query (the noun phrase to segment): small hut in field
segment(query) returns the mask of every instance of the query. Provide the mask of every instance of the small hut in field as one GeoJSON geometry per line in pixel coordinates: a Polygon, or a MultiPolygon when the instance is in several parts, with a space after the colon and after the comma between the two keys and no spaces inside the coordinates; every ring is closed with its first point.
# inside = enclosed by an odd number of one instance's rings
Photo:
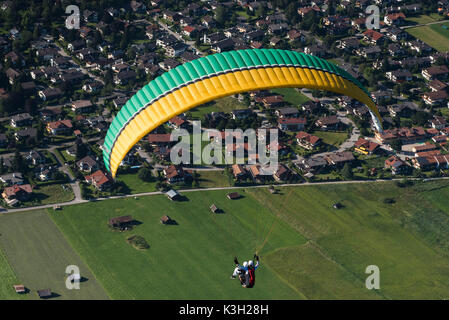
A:
{"type": "Polygon", "coordinates": [[[211,212],[214,213],[218,213],[219,211],[218,207],[214,204],[213,203],[210,207],[211,212]]]}
{"type": "Polygon", "coordinates": [[[160,218],[160,222],[165,225],[172,224],[173,222],[173,220],[167,215],[165,215],[160,218]]]}
{"type": "Polygon", "coordinates": [[[227,194],[227,198],[231,200],[237,199],[241,197],[240,196],[238,192],[234,192],[227,194]]]}
{"type": "Polygon", "coordinates": [[[127,215],[129,216],[122,216],[118,217],[110,218],[108,223],[110,227],[115,228],[123,229],[124,228],[131,224],[134,220],[131,215],[127,215]]]}
{"type": "Polygon", "coordinates": [[[43,299],[50,298],[52,295],[51,289],[43,289],[41,290],[37,290],[37,295],[38,293],[39,298],[43,299]]]}
{"type": "Polygon", "coordinates": [[[26,292],[25,286],[21,284],[17,285],[13,285],[15,292],[19,294],[22,294],[26,292]]]}
{"type": "Polygon", "coordinates": [[[181,199],[181,196],[176,190],[172,189],[167,192],[166,193],[167,196],[170,200],[175,201],[181,199]]]}

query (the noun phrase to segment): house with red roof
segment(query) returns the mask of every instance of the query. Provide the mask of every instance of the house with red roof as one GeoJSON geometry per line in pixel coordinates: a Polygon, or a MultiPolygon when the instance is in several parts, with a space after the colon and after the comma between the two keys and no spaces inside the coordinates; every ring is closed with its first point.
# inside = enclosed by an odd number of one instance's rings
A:
{"type": "Polygon", "coordinates": [[[383,34],[378,32],[373,29],[369,29],[364,32],[363,33],[363,39],[368,42],[374,44],[378,44],[384,41],[384,36],[383,34]]]}
{"type": "Polygon", "coordinates": [[[386,169],[390,169],[393,175],[405,173],[409,168],[406,163],[397,156],[395,155],[392,156],[385,160],[385,167],[386,169]]]}
{"type": "Polygon", "coordinates": [[[168,133],[164,134],[150,133],[147,138],[148,139],[148,143],[153,146],[164,145],[170,144],[172,142],[170,138],[171,136],[172,135],[168,133]]]}
{"type": "Polygon", "coordinates": [[[402,25],[405,21],[406,17],[404,13],[402,12],[398,12],[400,13],[393,13],[385,15],[384,20],[385,24],[389,25],[390,26],[397,26],[402,25]]]}
{"type": "Polygon", "coordinates": [[[279,129],[283,130],[287,130],[294,131],[303,130],[307,122],[305,118],[297,117],[299,118],[279,118],[278,121],[278,125],[279,129]]]}
{"type": "Polygon", "coordinates": [[[32,193],[32,188],[30,184],[24,184],[22,185],[15,185],[8,187],[5,188],[2,194],[2,196],[8,205],[14,205],[18,203],[20,201],[27,201],[30,197],[32,193]]]}
{"type": "Polygon", "coordinates": [[[196,32],[196,28],[192,26],[185,26],[182,31],[183,34],[187,36],[191,37],[195,36],[196,32]]]}
{"type": "Polygon", "coordinates": [[[168,121],[170,126],[174,128],[175,129],[187,128],[188,124],[188,122],[180,117],[179,116],[175,116],[168,121]]]}
{"type": "Polygon", "coordinates": [[[71,134],[73,129],[73,126],[71,120],[57,120],[59,121],[48,122],[47,125],[47,132],[53,135],[62,135],[71,134]]]}
{"type": "Polygon", "coordinates": [[[309,150],[312,150],[322,143],[322,139],[316,136],[315,136],[303,131],[301,131],[296,135],[297,143],[302,147],[309,150]]]}
{"type": "Polygon", "coordinates": [[[367,155],[371,155],[377,151],[380,146],[380,144],[371,141],[360,137],[354,146],[355,146],[355,151],[362,154],[367,155]]]}
{"type": "Polygon", "coordinates": [[[113,184],[113,180],[109,177],[107,173],[106,173],[101,170],[97,170],[93,174],[85,176],[85,181],[90,184],[94,186],[96,189],[100,190],[104,190],[109,187],[113,184]]]}

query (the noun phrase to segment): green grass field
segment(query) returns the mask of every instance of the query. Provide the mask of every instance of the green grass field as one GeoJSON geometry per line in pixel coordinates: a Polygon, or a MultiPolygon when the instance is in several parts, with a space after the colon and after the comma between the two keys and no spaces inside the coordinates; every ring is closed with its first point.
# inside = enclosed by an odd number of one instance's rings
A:
{"type": "Polygon", "coordinates": [[[284,96],[284,100],[293,105],[301,105],[309,100],[309,98],[304,95],[296,90],[295,88],[277,88],[270,90],[273,92],[284,96]]]}
{"type": "MultiPolygon", "coordinates": [[[[108,295],[96,280],[87,267],[69,244],[45,211],[40,210],[0,216],[0,246],[21,283],[25,285],[31,292],[24,297],[30,299],[38,299],[36,290],[49,288],[58,295],[57,299],[107,299],[108,295]],[[81,275],[89,280],[80,284],[81,290],[69,290],[65,287],[66,269],[67,265],[77,265],[80,269],[81,275]]],[[[10,271],[6,282],[8,289],[11,282],[16,280],[10,271]]],[[[6,270],[4,262],[0,262],[2,273],[6,270]]],[[[1,282],[3,287],[3,279],[1,282]]]]}
{"type": "Polygon", "coordinates": [[[419,27],[406,29],[406,31],[415,37],[423,41],[429,45],[437,50],[442,52],[449,51],[449,29],[445,29],[443,26],[449,27],[449,22],[445,22],[447,23],[442,23],[419,27]]]}
{"type": "MultiPolygon", "coordinates": [[[[253,188],[239,189],[244,198],[232,201],[226,198],[227,190],[184,193],[188,200],[179,202],[171,202],[163,195],[102,201],[64,207],[63,211],[36,211],[0,216],[0,244],[11,267],[0,257],[0,274],[5,274],[9,282],[19,281],[33,289],[49,286],[63,298],[98,298],[106,295],[95,279],[100,283],[110,297],[117,299],[449,299],[449,203],[449,181],[440,180],[431,182],[417,182],[412,186],[401,188],[393,182],[282,187],[277,194],[270,194],[267,188],[253,188]],[[261,258],[261,267],[257,272],[257,284],[253,290],[244,290],[233,280],[228,280],[233,268],[232,259],[236,254],[241,260],[251,257],[258,248],[261,258]],[[79,292],[65,292],[63,286],[64,270],[66,264],[78,264],[89,279],[79,292]],[[132,214],[139,223],[133,230],[121,232],[111,230],[106,224],[110,217],[132,214]],[[365,268],[371,264],[380,267],[380,290],[370,291],[365,288],[365,268]],[[125,241],[131,235],[143,236],[150,246],[148,250],[137,250],[125,241]],[[158,219],[166,214],[176,221],[177,225],[163,226],[158,219]],[[223,214],[212,214],[208,208],[213,203],[223,210],[223,214]],[[344,207],[339,210],[331,208],[335,202],[340,202],[344,207]],[[394,198],[394,204],[384,204],[384,198],[394,198]],[[34,277],[37,269],[41,277],[34,277]]],[[[0,297],[15,298],[13,293],[0,290],[0,297]]]]}
{"type": "Polygon", "coordinates": [[[298,261],[302,276],[298,275],[299,271],[288,264],[284,266],[278,263],[279,257],[271,253],[266,257],[267,263],[278,266],[278,271],[284,274],[290,283],[297,283],[303,293],[309,298],[352,298],[355,292],[350,289],[339,290],[340,285],[336,286],[337,282],[352,275],[361,282],[366,278],[365,267],[372,264],[379,266],[381,274],[381,289],[379,293],[382,297],[394,299],[444,299],[449,297],[449,277],[444,270],[449,266],[449,261],[447,253],[448,235],[445,231],[449,226],[447,211],[441,210],[447,207],[446,201],[449,191],[447,182],[426,183],[412,188],[398,188],[393,183],[361,184],[353,184],[335,187],[335,185],[294,189],[294,193],[289,199],[290,205],[280,212],[279,209],[285,200],[268,194],[264,190],[252,189],[251,193],[263,204],[274,211],[278,211],[281,218],[310,240],[311,248],[287,248],[282,253],[290,262],[298,261]],[[324,288],[318,277],[323,273],[313,268],[307,269],[310,251],[315,247],[319,253],[339,267],[333,281],[327,281],[324,288]],[[330,207],[337,200],[346,207],[337,211],[330,207]],[[393,197],[396,201],[394,205],[382,203],[385,197],[393,197]],[[445,203],[441,209],[441,202],[445,203]],[[342,277],[337,276],[342,272],[342,277]],[[306,257],[304,262],[302,256],[306,257]]]}

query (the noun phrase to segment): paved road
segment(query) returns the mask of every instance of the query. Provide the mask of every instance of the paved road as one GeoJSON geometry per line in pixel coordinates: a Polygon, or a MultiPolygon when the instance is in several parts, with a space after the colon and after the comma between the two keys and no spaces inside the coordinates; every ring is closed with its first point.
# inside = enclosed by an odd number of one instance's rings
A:
{"type": "MultiPolygon", "coordinates": [[[[82,203],[101,201],[112,199],[116,199],[136,197],[158,195],[164,194],[164,192],[158,191],[153,192],[149,192],[136,194],[132,194],[120,196],[113,196],[105,198],[98,198],[90,200],[73,200],[68,202],[46,205],[25,208],[11,209],[6,209],[1,212],[3,213],[13,213],[27,211],[50,208],[57,206],[65,206],[82,203]]],[[[400,178],[398,179],[387,179],[365,180],[343,181],[319,182],[308,183],[310,182],[291,184],[284,184],[276,185],[276,187],[297,187],[317,185],[332,185],[345,184],[376,183],[392,181],[400,181],[404,179],[400,178]]],[[[260,188],[267,188],[271,185],[255,185],[257,186],[220,187],[208,188],[188,189],[180,190],[181,193],[198,192],[204,191],[223,190],[249,189],[260,188]]],[[[425,179],[426,181],[441,180],[448,180],[449,177],[441,177],[439,178],[431,178],[425,179]]],[[[420,178],[411,178],[408,180],[423,180],[420,178]]]]}
{"type": "Polygon", "coordinates": [[[411,28],[419,27],[431,25],[445,23],[445,22],[449,22],[448,20],[443,20],[441,21],[437,21],[421,24],[413,25],[409,25],[400,27],[400,29],[404,29],[411,28]]]}

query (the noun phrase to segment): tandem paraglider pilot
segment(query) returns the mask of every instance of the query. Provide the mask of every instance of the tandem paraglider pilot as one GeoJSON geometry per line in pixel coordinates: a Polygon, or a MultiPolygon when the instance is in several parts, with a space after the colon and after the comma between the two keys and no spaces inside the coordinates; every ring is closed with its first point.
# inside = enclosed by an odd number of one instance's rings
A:
{"type": "Polygon", "coordinates": [[[234,258],[234,262],[236,266],[233,273],[231,277],[231,279],[235,279],[238,275],[242,287],[246,288],[250,288],[254,287],[255,283],[255,271],[259,266],[259,258],[255,253],[254,258],[257,261],[255,265],[254,264],[253,260],[246,261],[245,260],[241,266],[239,263],[237,257],[234,258]]]}

